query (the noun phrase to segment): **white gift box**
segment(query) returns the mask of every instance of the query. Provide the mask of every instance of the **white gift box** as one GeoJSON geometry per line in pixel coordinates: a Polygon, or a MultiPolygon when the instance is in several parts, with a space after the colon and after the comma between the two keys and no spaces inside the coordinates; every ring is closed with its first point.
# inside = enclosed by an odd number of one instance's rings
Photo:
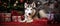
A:
{"type": "Polygon", "coordinates": [[[22,16],[12,16],[13,23],[14,22],[22,22],[21,17],[22,16]]]}
{"type": "Polygon", "coordinates": [[[10,22],[11,20],[11,13],[0,13],[1,17],[1,21],[4,22],[10,22]]]}
{"type": "Polygon", "coordinates": [[[4,16],[5,22],[10,22],[11,20],[11,13],[4,13],[4,16]]]}
{"type": "Polygon", "coordinates": [[[12,20],[13,22],[17,22],[17,16],[12,16],[12,20]]]}

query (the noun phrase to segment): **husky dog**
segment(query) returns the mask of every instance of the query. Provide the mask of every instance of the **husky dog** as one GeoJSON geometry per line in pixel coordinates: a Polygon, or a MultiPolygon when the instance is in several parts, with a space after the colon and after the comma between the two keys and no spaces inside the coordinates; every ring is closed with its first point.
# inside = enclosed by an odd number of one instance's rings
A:
{"type": "Polygon", "coordinates": [[[32,4],[29,4],[25,3],[25,13],[24,17],[25,15],[25,20],[22,21],[29,22],[33,22],[32,16],[35,14],[35,10],[32,8],[35,7],[34,1],[32,4]]]}

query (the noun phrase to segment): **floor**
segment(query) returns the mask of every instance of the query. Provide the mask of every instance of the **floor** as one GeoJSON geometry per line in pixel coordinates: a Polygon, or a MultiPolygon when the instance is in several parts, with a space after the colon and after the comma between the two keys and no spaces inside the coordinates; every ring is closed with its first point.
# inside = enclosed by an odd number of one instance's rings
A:
{"type": "Polygon", "coordinates": [[[25,23],[19,22],[2,22],[1,21],[0,26],[60,26],[60,24],[47,24],[47,20],[43,19],[39,20],[34,20],[33,22],[29,23],[23,22],[25,23]]]}

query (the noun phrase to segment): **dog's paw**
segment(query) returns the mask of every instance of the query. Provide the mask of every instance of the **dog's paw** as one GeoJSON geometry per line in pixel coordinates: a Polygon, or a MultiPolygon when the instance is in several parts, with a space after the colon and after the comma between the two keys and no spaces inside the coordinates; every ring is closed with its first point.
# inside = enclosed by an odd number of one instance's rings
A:
{"type": "Polygon", "coordinates": [[[34,21],[32,20],[27,20],[26,23],[30,23],[34,21]]]}

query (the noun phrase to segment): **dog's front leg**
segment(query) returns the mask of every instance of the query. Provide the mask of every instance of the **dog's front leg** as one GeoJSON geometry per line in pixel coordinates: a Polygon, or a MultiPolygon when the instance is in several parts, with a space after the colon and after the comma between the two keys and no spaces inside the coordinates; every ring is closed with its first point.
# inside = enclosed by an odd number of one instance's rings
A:
{"type": "Polygon", "coordinates": [[[26,17],[28,17],[25,13],[24,18],[24,20],[20,22],[25,22],[29,19],[26,17]]]}
{"type": "Polygon", "coordinates": [[[28,16],[26,22],[28,23],[33,22],[33,20],[31,16],[28,16]]]}

